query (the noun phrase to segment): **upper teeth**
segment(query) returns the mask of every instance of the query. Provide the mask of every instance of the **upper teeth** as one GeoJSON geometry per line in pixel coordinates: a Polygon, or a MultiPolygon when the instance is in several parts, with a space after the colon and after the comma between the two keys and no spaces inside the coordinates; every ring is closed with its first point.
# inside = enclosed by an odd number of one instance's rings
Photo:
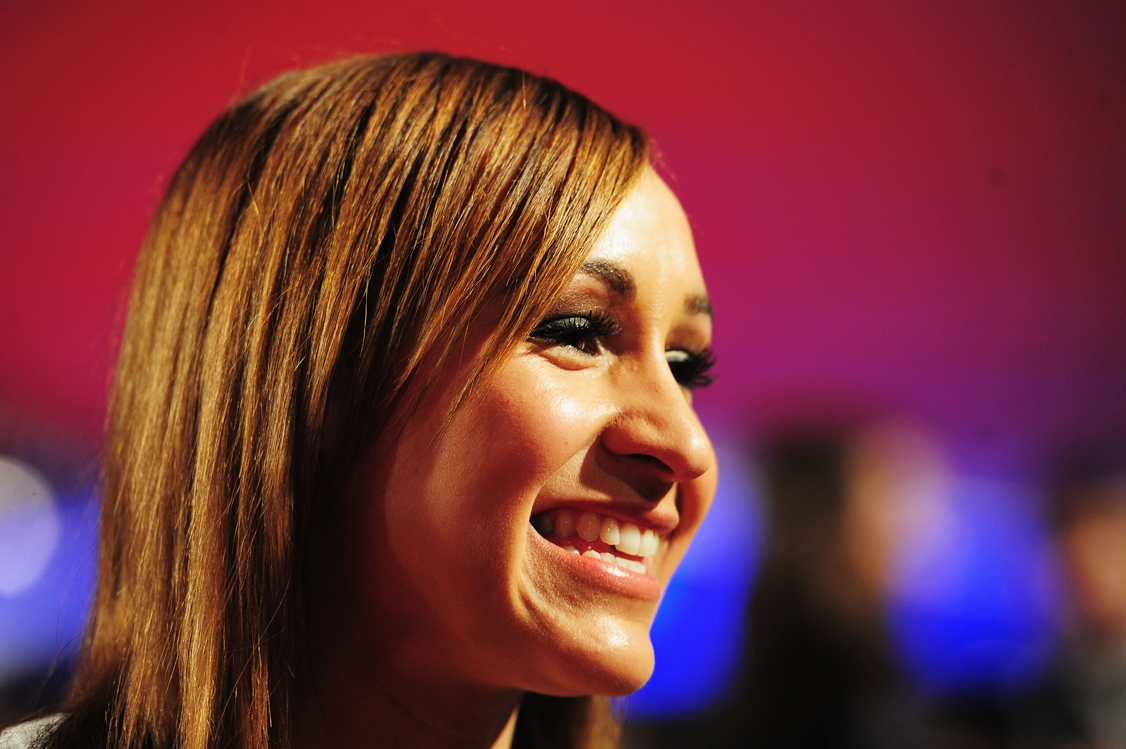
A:
{"type": "Polygon", "coordinates": [[[611,517],[606,517],[590,511],[583,512],[576,518],[571,510],[564,509],[557,512],[554,518],[545,513],[538,518],[537,525],[540,531],[546,534],[554,532],[558,537],[569,538],[577,534],[589,543],[599,539],[608,545],[616,548],[624,554],[645,557],[652,556],[658,551],[660,539],[654,531],[649,529],[643,530],[633,523],[623,522],[611,517]]]}

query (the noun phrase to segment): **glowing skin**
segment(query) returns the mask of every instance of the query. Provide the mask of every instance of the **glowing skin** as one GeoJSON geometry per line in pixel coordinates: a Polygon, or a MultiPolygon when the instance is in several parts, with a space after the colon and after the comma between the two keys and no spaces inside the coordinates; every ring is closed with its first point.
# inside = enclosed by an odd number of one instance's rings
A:
{"type": "Polygon", "coordinates": [[[388,693],[411,693],[410,684],[431,685],[451,699],[463,694],[496,694],[501,726],[515,703],[501,698],[527,690],[557,695],[621,695],[639,688],[650,676],[654,663],[649,631],[660,595],[708,508],[716,484],[715,454],[690,404],[691,391],[678,382],[669,364],[706,349],[711,337],[711,317],[689,227],[678,201],[654,172],[646,170],[547,319],[598,313],[614,320],[614,331],[577,346],[535,336],[523,342],[441,429],[449,404],[472,367],[478,341],[470,341],[462,360],[453,364],[397,437],[376,444],[352,485],[351,500],[358,509],[349,544],[353,569],[361,570],[355,620],[367,622],[364,654],[351,656],[388,693]],[[588,511],[653,530],[660,538],[643,574],[597,558],[575,556],[541,535],[546,512],[571,507],[575,520],[588,511]]]}

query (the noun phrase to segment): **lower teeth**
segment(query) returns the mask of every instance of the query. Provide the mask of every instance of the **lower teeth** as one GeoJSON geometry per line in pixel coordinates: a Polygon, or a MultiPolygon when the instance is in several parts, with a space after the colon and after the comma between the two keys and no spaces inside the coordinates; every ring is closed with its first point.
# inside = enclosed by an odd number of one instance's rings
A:
{"type": "Polygon", "coordinates": [[[600,553],[592,549],[585,552],[581,552],[572,545],[561,547],[566,551],[575,555],[599,560],[609,564],[615,564],[631,571],[643,574],[648,572],[643,562],[621,558],[607,552],[600,553]]]}

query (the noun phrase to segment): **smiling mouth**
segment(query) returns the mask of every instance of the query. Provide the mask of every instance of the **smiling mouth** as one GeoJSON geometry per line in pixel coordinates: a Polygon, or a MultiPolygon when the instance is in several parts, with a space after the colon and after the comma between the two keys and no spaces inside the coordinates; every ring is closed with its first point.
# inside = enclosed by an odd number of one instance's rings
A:
{"type": "Polygon", "coordinates": [[[653,556],[658,551],[660,538],[653,530],[641,528],[637,525],[593,512],[568,509],[564,508],[544,512],[533,519],[533,525],[542,536],[552,543],[576,555],[593,558],[642,574],[648,574],[645,558],[653,556]]]}

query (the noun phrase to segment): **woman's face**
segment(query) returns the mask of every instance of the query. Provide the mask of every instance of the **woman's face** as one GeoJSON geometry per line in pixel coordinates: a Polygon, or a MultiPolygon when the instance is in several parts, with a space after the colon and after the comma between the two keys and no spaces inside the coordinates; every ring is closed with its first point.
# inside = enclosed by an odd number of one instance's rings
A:
{"type": "Polygon", "coordinates": [[[351,489],[364,511],[352,532],[364,606],[374,622],[371,641],[395,667],[417,678],[564,695],[629,693],[644,684],[654,666],[649,631],[662,592],[709,506],[716,484],[715,454],[691,406],[691,388],[704,383],[711,329],[710,310],[689,227],[678,201],[655,173],[647,169],[553,310],[454,414],[446,429],[441,429],[451,403],[473,367],[480,340],[468,342],[461,360],[454,362],[393,442],[386,438],[373,448],[351,489]]]}

